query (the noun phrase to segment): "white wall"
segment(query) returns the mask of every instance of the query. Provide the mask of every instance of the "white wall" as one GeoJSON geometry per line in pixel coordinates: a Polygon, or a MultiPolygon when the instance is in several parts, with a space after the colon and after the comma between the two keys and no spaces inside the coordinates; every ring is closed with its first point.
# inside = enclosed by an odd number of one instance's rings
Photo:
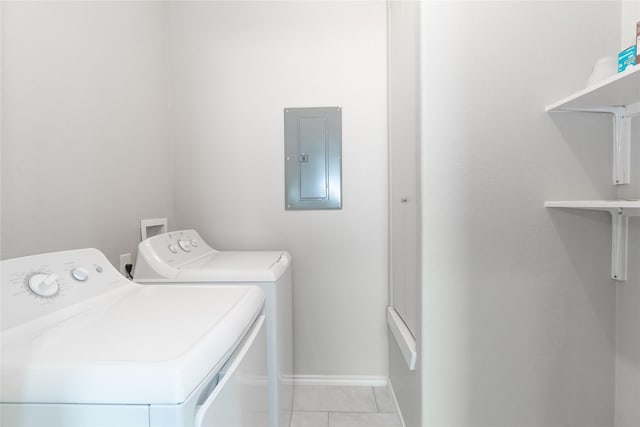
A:
{"type": "Polygon", "coordinates": [[[288,249],[294,258],[294,310],[295,370],[298,375],[342,375],[387,376],[385,309],[387,301],[387,207],[385,2],[192,2],[171,4],[171,40],[174,113],[176,215],[178,227],[196,227],[213,246],[222,249],[288,249]],[[341,106],[343,110],[343,209],[335,211],[284,211],[283,109],[284,107],[341,106]]]}
{"type": "Polygon", "coordinates": [[[81,247],[98,247],[114,263],[118,263],[118,254],[134,251],[139,240],[139,220],[146,217],[172,217],[172,198],[168,116],[168,82],[164,7],[159,3],[135,2],[2,2],[2,258],[81,247]]]}
{"type": "MultiPolygon", "coordinates": [[[[616,324],[616,418],[615,427],[635,427],[640,425],[640,261],[640,218],[631,218],[629,222],[630,230],[629,236],[628,259],[629,265],[627,282],[616,285],[616,299],[617,303],[616,324]]],[[[640,198],[639,194],[636,198],[640,198]]]]}
{"type": "Polygon", "coordinates": [[[615,284],[610,278],[610,219],[607,213],[544,209],[544,200],[614,198],[616,192],[610,184],[611,136],[610,118],[597,115],[563,114],[554,116],[544,113],[544,106],[584,87],[595,59],[617,52],[620,40],[620,4],[615,2],[425,2],[422,17],[423,180],[424,280],[423,425],[442,427],[534,427],[547,426],[598,427],[614,425],[615,284]]]}
{"type": "MultiPolygon", "coordinates": [[[[616,427],[634,427],[640,425],[640,261],[640,218],[631,218],[629,223],[630,227],[628,260],[629,266],[627,282],[619,284],[616,288],[616,368],[616,427]]],[[[640,199],[640,118],[634,118],[632,124],[632,171],[631,184],[618,187],[618,198],[640,199]]],[[[635,35],[636,23],[640,21],[640,0],[622,1],[621,20],[621,42],[620,49],[624,49],[635,43],[635,35]]],[[[640,87],[638,91],[640,98],[640,87]]]]}

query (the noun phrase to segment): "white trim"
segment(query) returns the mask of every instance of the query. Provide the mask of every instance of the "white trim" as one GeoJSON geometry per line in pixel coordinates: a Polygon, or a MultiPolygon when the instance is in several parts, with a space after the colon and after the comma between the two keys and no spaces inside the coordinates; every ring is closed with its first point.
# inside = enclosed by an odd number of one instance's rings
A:
{"type": "Polygon", "coordinates": [[[410,371],[414,371],[417,357],[416,346],[416,342],[410,331],[396,311],[393,307],[387,307],[387,323],[407,364],[410,371]]]}
{"type": "Polygon", "coordinates": [[[406,426],[399,404],[397,397],[393,388],[393,386],[391,380],[389,380],[388,385],[389,390],[393,399],[397,412],[398,415],[400,419],[402,427],[406,427],[406,426]]]}
{"type": "Polygon", "coordinates": [[[368,375],[294,375],[293,380],[294,385],[315,385],[338,386],[369,386],[373,387],[382,386],[386,386],[388,382],[388,376],[368,375]]]}

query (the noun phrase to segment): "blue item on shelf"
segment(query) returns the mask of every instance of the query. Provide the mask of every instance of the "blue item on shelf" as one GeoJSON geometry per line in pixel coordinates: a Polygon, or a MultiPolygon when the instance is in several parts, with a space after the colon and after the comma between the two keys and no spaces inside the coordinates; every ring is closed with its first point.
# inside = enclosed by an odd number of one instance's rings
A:
{"type": "Polygon", "coordinates": [[[626,68],[631,65],[631,66],[636,64],[636,46],[630,46],[630,47],[622,51],[618,54],[618,72],[625,71],[626,68]]]}

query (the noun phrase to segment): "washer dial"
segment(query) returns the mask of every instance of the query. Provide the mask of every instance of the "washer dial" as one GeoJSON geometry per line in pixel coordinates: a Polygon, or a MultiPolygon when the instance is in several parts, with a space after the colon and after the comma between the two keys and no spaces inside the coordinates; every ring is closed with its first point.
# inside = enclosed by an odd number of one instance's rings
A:
{"type": "Polygon", "coordinates": [[[53,296],[57,294],[59,290],[59,285],[57,281],[57,274],[37,273],[29,278],[28,283],[29,289],[34,293],[39,296],[45,297],[49,297],[53,296]]]}

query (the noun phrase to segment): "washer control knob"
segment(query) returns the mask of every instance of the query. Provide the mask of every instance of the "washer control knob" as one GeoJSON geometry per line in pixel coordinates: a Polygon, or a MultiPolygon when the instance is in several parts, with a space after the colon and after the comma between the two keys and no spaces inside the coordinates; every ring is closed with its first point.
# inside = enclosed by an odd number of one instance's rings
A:
{"type": "Polygon", "coordinates": [[[173,244],[170,244],[168,247],[168,248],[172,253],[176,254],[178,251],[177,246],[173,244]]]}
{"type": "Polygon", "coordinates": [[[190,241],[191,246],[196,247],[198,246],[198,242],[196,240],[192,239],[190,241]]]}
{"type": "Polygon", "coordinates": [[[73,278],[77,280],[82,282],[87,280],[88,278],[88,272],[85,268],[79,267],[75,268],[71,271],[71,273],[73,278]]]}
{"type": "Polygon", "coordinates": [[[191,248],[189,246],[189,242],[185,240],[178,240],[178,244],[182,250],[186,252],[190,252],[191,250],[191,248]]]}
{"type": "Polygon", "coordinates": [[[37,273],[29,278],[28,285],[30,290],[37,295],[44,297],[50,297],[55,295],[59,290],[59,285],[57,281],[57,274],[37,273]]]}

